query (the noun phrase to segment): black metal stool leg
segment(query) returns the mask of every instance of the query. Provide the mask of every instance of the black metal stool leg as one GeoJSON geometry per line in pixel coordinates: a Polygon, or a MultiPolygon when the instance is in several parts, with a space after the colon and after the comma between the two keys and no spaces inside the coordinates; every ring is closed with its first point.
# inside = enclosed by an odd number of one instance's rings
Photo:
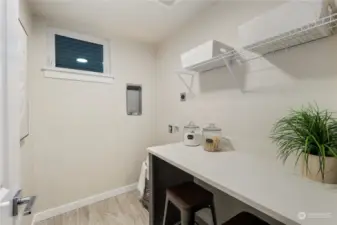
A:
{"type": "Polygon", "coordinates": [[[181,225],[194,225],[195,219],[195,213],[193,211],[189,210],[181,210],[181,225]]]}
{"type": "Polygon", "coordinates": [[[167,213],[169,200],[166,196],[165,205],[164,214],[163,221],[163,225],[167,225],[166,224],[167,213]]]}
{"type": "Polygon", "coordinates": [[[212,215],[213,221],[213,225],[217,225],[217,222],[215,209],[214,200],[210,206],[210,208],[212,215]]]}
{"type": "MultiPolygon", "coordinates": [[[[174,224],[175,225],[181,225],[181,222],[176,222],[178,223],[174,224]]],[[[195,221],[194,224],[195,225],[199,225],[199,223],[195,221]]]]}

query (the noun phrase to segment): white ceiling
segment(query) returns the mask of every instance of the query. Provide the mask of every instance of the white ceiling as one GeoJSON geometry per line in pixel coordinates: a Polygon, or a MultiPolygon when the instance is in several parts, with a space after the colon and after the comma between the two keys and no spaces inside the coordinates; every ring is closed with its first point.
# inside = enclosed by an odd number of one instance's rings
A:
{"type": "Polygon", "coordinates": [[[92,33],[107,37],[116,35],[121,37],[125,37],[141,41],[154,43],[159,42],[180,29],[186,22],[194,17],[199,12],[214,3],[217,0],[178,0],[173,6],[169,7],[160,4],[154,0],[29,0],[32,9],[35,14],[41,15],[50,21],[55,25],[65,28],[83,32],[92,33]]]}

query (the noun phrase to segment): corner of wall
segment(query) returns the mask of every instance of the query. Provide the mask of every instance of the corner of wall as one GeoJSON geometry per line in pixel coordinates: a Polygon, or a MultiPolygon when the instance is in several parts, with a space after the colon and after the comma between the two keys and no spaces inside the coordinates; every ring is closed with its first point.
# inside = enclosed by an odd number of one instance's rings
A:
{"type": "Polygon", "coordinates": [[[32,27],[32,18],[33,16],[32,11],[27,1],[28,0],[20,0],[19,5],[19,17],[20,21],[24,27],[27,33],[30,34],[32,27]]]}

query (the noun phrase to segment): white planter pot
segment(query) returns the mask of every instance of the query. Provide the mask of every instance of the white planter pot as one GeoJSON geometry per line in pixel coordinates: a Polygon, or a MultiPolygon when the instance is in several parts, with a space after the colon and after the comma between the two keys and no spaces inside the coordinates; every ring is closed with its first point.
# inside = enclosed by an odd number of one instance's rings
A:
{"type": "Polygon", "coordinates": [[[307,166],[304,159],[304,155],[303,154],[302,163],[302,175],[312,180],[321,182],[329,184],[337,184],[337,158],[331,157],[326,157],[325,162],[324,181],[323,179],[322,174],[320,170],[320,166],[319,157],[314,155],[309,155],[308,164],[307,166]]]}

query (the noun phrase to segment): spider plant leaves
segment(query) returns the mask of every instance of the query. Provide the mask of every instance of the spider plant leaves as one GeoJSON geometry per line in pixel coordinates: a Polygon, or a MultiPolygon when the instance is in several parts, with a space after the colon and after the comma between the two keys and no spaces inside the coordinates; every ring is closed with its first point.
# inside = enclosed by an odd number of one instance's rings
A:
{"type": "Polygon", "coordinates": [[[276,122],[273,127],[271,133],[271,139],[278,147],[278,152],[277,156],[285,163],[290,155],[295,154],[296,156],[296,165],[300,158],[304,155],[303,159],[308,170],[309,155],[315,155],[319,157],[320,168],[317,172],[322,174],[322,178],[324,178],[324,174],[326,163],[326,157],[337,157],[337,122],[332,113],[327,110],[320,110],[318,105],[310,105],[297,110],[291,110],[289,114],[276,122]]]}

